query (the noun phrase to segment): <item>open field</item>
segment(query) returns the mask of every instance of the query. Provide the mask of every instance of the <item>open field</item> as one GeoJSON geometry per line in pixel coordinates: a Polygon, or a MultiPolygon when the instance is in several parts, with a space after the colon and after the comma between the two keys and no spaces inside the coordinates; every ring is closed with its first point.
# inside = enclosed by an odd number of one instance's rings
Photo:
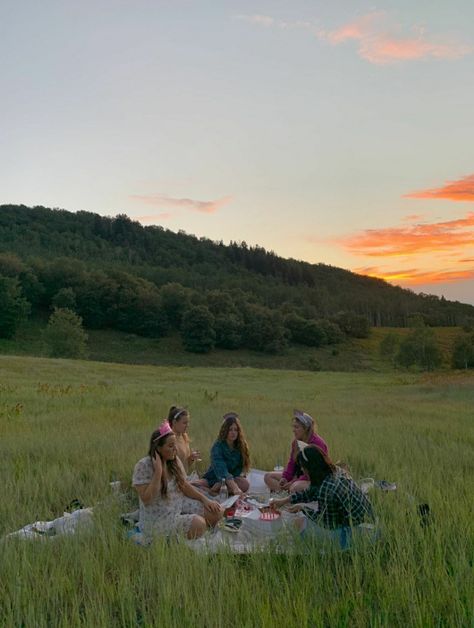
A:
{"type": "Polygon", "coordinates": [[[397,493],[372,494],[383,532],[383,541],[368,553],[280,556],[264,553],[243,558],[224,554],[205,558],[178,544],[157,543],[146,550],[127,542],[117,521],[119,504],[101,508],[93,535],[45,542],[12,542],[0,544],[0,625],[32,627],[61,626],[299,626],[473,626],[474,616],[474,536],[472,507],[474,491],[474,374],[330,373],[300,371],[137,366],[24,357],[2,356],[0,360],[0,463],[2,486],[0,505],[0,536],[35,520],[56,518],[74,497],[91,506],[109,496],[109,481],[112,475],[129,482],[134,463],[145,454],[149,435],[173,402],[188,405],[192,414],[191,437],[204,454],[203,468],[223,411],[239,410],[250,442],[253,466],[269,468],[286,456],[290,437],[291,410],[296,405],[315,415],[333,458],[348,460],[355,477],[370,476],[399,483],[397,493]],[[416,503],[429,502],[434,516],[432,526],[421,528],[416,512],[416,503]]]}

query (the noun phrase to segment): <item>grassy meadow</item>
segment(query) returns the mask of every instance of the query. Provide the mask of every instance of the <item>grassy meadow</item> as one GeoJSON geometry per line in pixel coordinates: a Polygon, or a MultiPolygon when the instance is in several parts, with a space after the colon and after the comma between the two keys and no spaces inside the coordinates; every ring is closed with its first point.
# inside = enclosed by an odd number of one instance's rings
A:
{"type": "Polygon", "coordinates": [[[333,373],[303,371],[147,366],[7,356],[0,356],[0,465],[2,484],[0,507],[0,537],[33,521],[57,518],[74,497],[91,506],[99,502],[94,533],[32,542],[13,540],[0,543],[0,625],[29,627],[120,626],[292,627],[321,626],[472,626],[474,622],[474,538],[472,506],[474,491],[474,374],[333,373]],[[178,543],[158,542],[146,549],[126,541],[117,517],[122,507],[110,497],[109,479],[117,478],[129,484],[134,463],[146,453],[149,435],[173,403],[188,405],[192,416],[190,432],[194,446],[203,451],[202,471],[208,460],[208,453],[224,411],[239,410],[250,443],[253,466],[269,469],[288,455],[292,407],[300,407],[315,416],[333,458],[347,460],[356,478],[369,476],[398,483],[396,493],[371,492],[383,535],[381,542],[371,550],[322,555],[315,552],[284,556],[265,552],[243,557],[223,553],[213,556],[198,554],[178,543]],[[434,515],[431,526],[421,528],[415,505],[428,502],[434,515]]]}

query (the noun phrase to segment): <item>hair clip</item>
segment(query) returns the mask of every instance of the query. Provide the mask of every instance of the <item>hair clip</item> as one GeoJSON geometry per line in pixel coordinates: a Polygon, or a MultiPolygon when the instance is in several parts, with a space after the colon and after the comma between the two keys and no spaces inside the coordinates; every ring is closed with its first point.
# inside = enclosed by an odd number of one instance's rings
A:
{"type": "Polygon", "coordinates": [[[297,440],[297,445],[302,456],[305,461],[308,462],[308,459],[305,453],[305,449],[308,447],[308,443],[306,443],[303,441],[297,440]]]}

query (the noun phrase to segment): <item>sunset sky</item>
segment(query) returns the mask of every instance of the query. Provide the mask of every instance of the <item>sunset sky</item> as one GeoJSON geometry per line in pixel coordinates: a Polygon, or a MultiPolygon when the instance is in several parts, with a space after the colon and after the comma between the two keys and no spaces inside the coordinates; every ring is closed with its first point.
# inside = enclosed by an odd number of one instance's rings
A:
{"type": "Polygon", "coordinates": [[[115,215],[123,212],[145,225],[156,224],[217,240],[256,243],[283,256],[335,265],[420,291],[474,303],[474,1],[383,0],[377,4],[355,0],[318,1],[314,0],[168,0],[2,0],[0,7],[0,203],[22,203],[115,215]]]}

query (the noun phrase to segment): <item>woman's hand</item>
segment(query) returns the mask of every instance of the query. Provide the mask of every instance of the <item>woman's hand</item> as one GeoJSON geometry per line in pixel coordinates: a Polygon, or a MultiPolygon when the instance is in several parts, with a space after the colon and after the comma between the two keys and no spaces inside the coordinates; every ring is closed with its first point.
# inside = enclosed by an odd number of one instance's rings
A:
{"type": "Polygon", "coordinates": [[[231,480],[227,482],[227,483],[229,491],[234,495],[238,495],[239,496],[243,495],[243,491],[242,491],[234,480],[231,480]]]}
{"type": "Polygon", "coordinates": [[[288,503],[289,499],[290,498],[283,498],[281,499],[270,499],[269,504],[271,509],[273,510],[277,510],[281,508],[283,506],[288,503]]]}
{"type": "Polygon", "coordinates": [[[286,478],[282,477],[279,482],[279,485],[282,490],[289,490],[290,486],[291,486],[291,482],[289,482],[286,478]]]}
{"type": "Polygon", "coordinates": [[[192,450],[190,455],[189,458],[190,462],[199,461],[201,461],[201,454],[199,450],[192,450]]]}
{"type": "Polygon", "coordinates": [[[221,513],[222,509],[219,503],[215,501],[207,499],[206,499],[203,504],[204,505],[204,509],[210,513],[215,513],[213,514],[221,513]]]}
{"type": "Polygon", "coordinates": [[[161,457],[157,451],[156,451],[153,457],[153,464],[155,473],[161,475],[163,471],[163,466],[162,462],[161,457]]]}
{"type": "Polygon", "coordinates": [[[288,507],[288,511],[292,513],[296,513],[303,510],[304,506],[303,504],[295,504],[288,507]]]}

